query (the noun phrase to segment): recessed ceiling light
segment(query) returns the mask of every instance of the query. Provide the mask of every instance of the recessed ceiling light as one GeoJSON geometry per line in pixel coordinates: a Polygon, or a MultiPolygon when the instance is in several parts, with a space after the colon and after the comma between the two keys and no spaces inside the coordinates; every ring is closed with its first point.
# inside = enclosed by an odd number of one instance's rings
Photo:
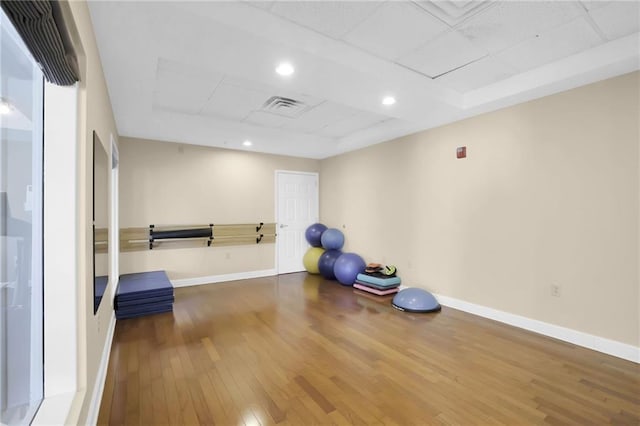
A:
{"type": "Polygon", "coordinates": [[[384,105],[388,105],[386,106],[392,105],[396,103],[396,99],[394,97],[390,96],[387,96],[383,98],[382,103],[384,105]]]}
{"type": "Polygon", "coordinates": [[[243,146],[248,146],[246,147],[252,146],[252,142],[250,140],[246,140],[243,142],[243,146]]]}
{"type": "Polygon", "coordinates": [[[279,75],[284,76],[289,76],[293,74],[295,70],[292,64],[288,62],[282,62],[284,63],[280,63],[276,68],[276,71],[279,75]]]}
{"type": "Polygon", "coordinates": [[[10,102],[7,101],[3,99],[0,99],[0,114],[8,114],[13,111],[13,107],[10,102]]]}

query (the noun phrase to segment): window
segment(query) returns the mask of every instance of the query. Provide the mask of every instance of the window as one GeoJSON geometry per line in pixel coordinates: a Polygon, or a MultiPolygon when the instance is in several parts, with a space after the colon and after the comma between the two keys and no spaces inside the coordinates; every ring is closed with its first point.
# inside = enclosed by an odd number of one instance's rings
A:
{"type": "Polygon", "coordinates": [[[0,21],[0,410],[0,424],[30,423],[43,397],[43,218],[43,76],[5,14],[1,12],[0,21]]]}

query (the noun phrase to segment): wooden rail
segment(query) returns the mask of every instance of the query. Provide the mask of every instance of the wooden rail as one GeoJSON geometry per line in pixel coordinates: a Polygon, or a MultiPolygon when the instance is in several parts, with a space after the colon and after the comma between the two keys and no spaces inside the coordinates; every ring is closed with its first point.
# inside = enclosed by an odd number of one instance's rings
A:
{"type": "MultiPolygon", "coordinates": [[[[213,225],[213,239],[206,237],[162,239],[151,239],[150,227],[120,228],[120,249],[124,252],[154,249],[170,249],[192,247],[225,246],[234,245],[263,244],[276,243],[276,223],[251,223],[249,224],[231,224],[213,225]]],[[[175,230],[183,230],[208,228],[211,224],[201,224],[199,225],[157,225],[153,226],[153,232],[159,232],[175,230]]]]}
{"type": "Polygon", "coordinates": [[[96,253],[108,253],[108,228],[95,228],[95,237],[94,244],[96,253]]]}

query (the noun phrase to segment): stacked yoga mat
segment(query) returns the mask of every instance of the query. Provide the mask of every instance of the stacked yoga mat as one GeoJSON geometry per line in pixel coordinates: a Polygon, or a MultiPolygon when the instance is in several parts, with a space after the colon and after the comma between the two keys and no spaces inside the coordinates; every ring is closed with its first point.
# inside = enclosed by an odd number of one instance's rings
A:
{"type": "Polygon", "coordinates": [[[121,275],[116,293],[115,302],[116,319],[124,319],[166,312],[171,312],[173,308],[174,296],[173,287],[164,270],[121,275]]]}
{"type": "Polygon", "coordinates": [[[378,296],[385,296],[394,294],[398,292],[398,288],[401,283],[400,278],[396,276],[395,272],[390,273],[378,264],[368,264],[364,273],[359,273],[353,286],[355,289],[378,296]]]}

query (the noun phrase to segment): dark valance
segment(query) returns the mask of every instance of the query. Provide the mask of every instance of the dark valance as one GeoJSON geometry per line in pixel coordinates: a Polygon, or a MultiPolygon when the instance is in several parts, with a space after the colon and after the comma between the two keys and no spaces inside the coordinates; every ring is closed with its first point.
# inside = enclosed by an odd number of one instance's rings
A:
{"type": "Polygon", "coordinates": [[[69,86],[78,81],[78,70],[76,57],[62,17],[60,6],[57,1],[41,0],[28,0],[13,1],[1,0],[2,8],[14,25],[32,55],[42,70],[45,77],[49,82],[63,86],[69,86]]]}

